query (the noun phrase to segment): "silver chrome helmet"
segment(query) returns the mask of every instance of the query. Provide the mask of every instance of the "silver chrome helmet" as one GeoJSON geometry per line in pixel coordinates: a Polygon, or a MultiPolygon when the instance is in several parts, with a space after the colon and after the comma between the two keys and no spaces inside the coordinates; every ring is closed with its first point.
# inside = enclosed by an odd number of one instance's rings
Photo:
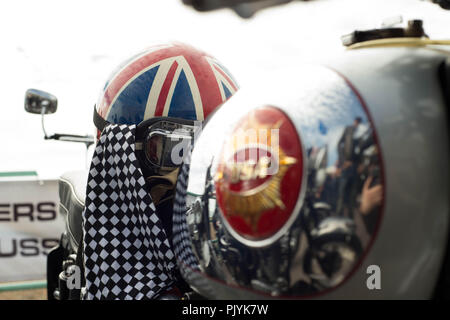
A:
{"type": "Polygon", "coordinates": [[[182,275],[196,291],[209,298],[219,299],[302,298],[430,298],[436,285],[445,250],[448,231],[448,124],[445,119],[445,103],[435,74],[445,59],[445,54],[425,48],[388,48],[353,50],[331,64],[332,68],[320,67],[301,67],[283,72],[284,81],[256,91],[241,90],[209,120],[196,143],[189,161],[181,168],[174,209],[174,245],[182,275]]]}

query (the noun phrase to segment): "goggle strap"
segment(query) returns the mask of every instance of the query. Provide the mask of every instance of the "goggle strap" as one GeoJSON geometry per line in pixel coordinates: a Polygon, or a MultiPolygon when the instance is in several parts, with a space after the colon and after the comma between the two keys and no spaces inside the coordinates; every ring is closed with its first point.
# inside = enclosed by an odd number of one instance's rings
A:
{"type": "Polygon", "coordinates": [[[102,117],[100,115],[97,111],[96,109],[96,105],[94,105],[94,111],[93,120],[94,124],[99,131],[102,132],[105,127],[110,124],[108,121],[107,121],[102,117]]]}
{"type": "Polygon", "coordinates": [[[143,150],[143,143],[141,142],[135,142],[135,150],[139,150],[137,151],[143,150]]]}

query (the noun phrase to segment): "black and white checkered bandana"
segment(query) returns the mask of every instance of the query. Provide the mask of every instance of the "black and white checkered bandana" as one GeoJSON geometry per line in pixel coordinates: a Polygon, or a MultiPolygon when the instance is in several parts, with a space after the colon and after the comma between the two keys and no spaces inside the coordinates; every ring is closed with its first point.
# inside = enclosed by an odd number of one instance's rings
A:
{"type": "Polygon", "coordinates": [[[173,213],[173,245],[179,267],[181,269],[188,267],[196,271],[200,270],[198,261],[192,250],[192,245],[186,220],[187,210],[186,200],[187,194],[187,189],[189,177],[189,171],[190,167],[189,163],[191,154],[189,153],[186,157],[184,162],[180,169],[177,181],[173,213]]]}
{"type": "Polygon", "coordinates": [[[195,284],[196,288],[201,290],[202,294],[208,297],[217,297],[217,289],[211,285],[210,280],[202,274],[199,260],[193,251],[193,244],[189,232],[189,228],[187,224],[187,216],[189,209],[186,202],[187,196],[187,190],[189,178],[190,165],[190,159],[191,155],[190,153],[184,158],[184,162],[180,169],[177,182],[173,213],[173,246],[176,256],[179,269],[181,274],[188,283],[195,284]]]}
{"type": "Polygon", "coordinates": [[[103,131],[94,153],[90,169],[86,194],[86,208],[83,215],[84,241],[84,258],[86,282],[86,299],[151,299],[170,288],[174,280],[172,275],[175,267],[175,259],[162,224],[155,211],[155,206],[152,200],[135,153],[135,125],[109,125],[103,131]]]}

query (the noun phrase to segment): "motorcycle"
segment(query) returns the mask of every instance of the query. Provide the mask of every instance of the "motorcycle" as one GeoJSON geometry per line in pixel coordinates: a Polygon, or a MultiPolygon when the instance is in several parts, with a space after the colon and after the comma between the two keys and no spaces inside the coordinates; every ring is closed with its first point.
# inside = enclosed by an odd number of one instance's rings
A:
{"type": "MultiPolygon", "coordinates": [[[[305,298],[325,297],[333,299],[414,298],[448,297],[449,286],[448,151],[448,108],[450,104],[450,42],[430,40],[423,29],[422,22],[414,19],[406,28],[386,28],[355,32],[343,38],[348,51],[328,62],[326,66],[296,66],[280,72],[281,83],[240,91],[210,118],[181,169],[175,199],[173,225],[174,248],[180,273],[195,293],[187,292],[186,298],[230,299],[305,298]],[[379,280],[371,286],[367,277],[375,265],[382,272],[383,290],[379,290],[379,280]],[[243,132],[252,133],[239,141],[243,132]]],[[[76,173],[62,175],[59,186],[60,210],[67,222],[58,247],[49,252],[47,276],[49,299],[78,299],[83,296],[83,285],[71,286],[68,281],[79,271],[81,252],[81,216],[84,205],[86,177],[76,173]]],[[[43,115],[56,111],[56,99],[47,93],[34,90],[26,93],[26,110],[43,115]]],[[[192,5],[213,4],[199,10],[208,10],[258,1],[183,1],[192,5]]],[[[57,134],[49,137],[43,130],[47,139],[81,142],[88,146],[94,142],[94,137],[57,134]]],[[[447,1],[435,1],[445,8],[447,1]]]]}

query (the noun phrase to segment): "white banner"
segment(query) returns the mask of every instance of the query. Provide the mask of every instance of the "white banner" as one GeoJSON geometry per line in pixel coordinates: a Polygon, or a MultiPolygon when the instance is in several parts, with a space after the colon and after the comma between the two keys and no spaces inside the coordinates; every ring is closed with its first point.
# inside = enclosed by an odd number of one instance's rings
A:
{"type": "Polygon", "coordinates": [[[59,200],[57,180],[38,180],[30,177],[25,180],[16,180],[4,181],[0,180],[0,283],[4,282],[46,279],[46,261],[49,250],[57,244],[64,229],[64,222],[58,211],[58,204],[59,200]]]}

